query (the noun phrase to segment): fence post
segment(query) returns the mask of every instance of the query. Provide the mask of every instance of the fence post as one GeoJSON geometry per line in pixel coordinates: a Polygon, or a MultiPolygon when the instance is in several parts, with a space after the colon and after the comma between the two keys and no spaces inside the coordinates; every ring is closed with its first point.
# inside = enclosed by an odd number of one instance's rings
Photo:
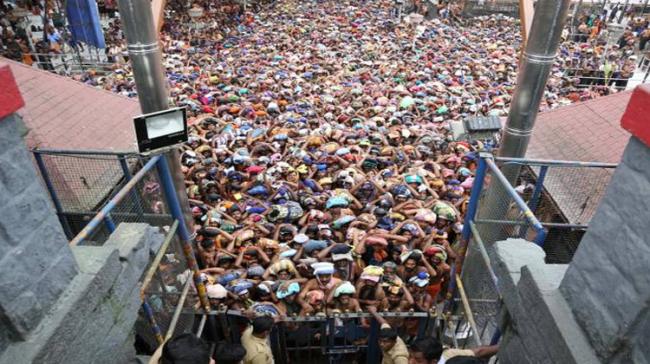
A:
{"type": "Polygon", "coordinates": [[[188,267],[193,273],[194,282],[200,299],[201,304],[206,312],[210,312],[210,304],[207,298],[206,290],[205,286],[201,280],[197,262],[193,250],[191,240],[191,235],[185,222],[183,213],[179,201],[167,160],[163,154],[156,162],[159,176],[172,216],[179,223],[177,232],[182,245],[184,254],[187,261],[188,267]]]}
{"type": "Polygon", "coordinates": [[[368,339],[367,360],[367,364],[374,364],[380,362],[380,351],[378,345],[379,324],[377,320],[373,318],[370,324],[370,330],[368,339]]]}
{"type": "Polygon", "coordinates": [[[486,165],[485,158],[492,158],[492,155],[488,153],[480,153],[477,171],[474,180],[471,191],[470,199],[464,223],[463,225],[462,238],[464,240],[463,245],[466,246],[466,242],[468,242],[471,234],[470,224],[475,218],[478,207],[480,196],[483,186],[487,168],[486,165]]]}
{"type": "MultiPolygon", "coordinates": [[[[137,189],[134,189],[131,194],[135,204],[135,208],[137,213],[140,218],[142,218],[144,214],[141,201],[137,189]]],[[[127,182],[131,180],[132,176],[128,167],[125,155],[119,155],[118,158],[121,167],[125,178],[127,182]]]]}
{"type": "Polygon", "coordinates": [[[112,218],[110,214],[106,214],[106,215],[104,218],[104,223],[109,231],[111,233],[113,233],[115,231],[116,227],[115,223],[112,218]]]}
{"type": "Polygon", "coordinates": [[[488,153],[480,153],[477,170],[471,190],[470,200],[463,225],[462,236],[458,253],[459,253],[458,259],[452,263],[450,273],[450,281],[447,294],[448,304],[445,305],[447,310],[453,301],[451,298],[453,297],[456,285],[456,273],[460,274],[462,271],[462,267],[471,235],[471,224],[475,219],[487,169],[486,158],[493,158],[492,154],[488,153]]]}
{"type": "Polygon", "coordinates": [[[163,338],[161,329],[156,321],[154,316],[153,311],[146,298],[147,297],[143,297],[142,304],[143,311],[147,319],[151,326],[152,331],[159,345],[163,344],[164,340],[163,338]]]}
{"type": "Polygon", "coordinates": [[[68,239],[72,239],[74,235],[68,222],[66,217],[64,215],[62,207],[57,195],[56,191],[52,183],[48,172],[41,155],[38,151],[34,150],[32,152],[37,163],[41,176],[44,181],[53,203],[56,211],[57,211],[57,215],[65,233],[68,239]]]}
{"type": "Polygon", "coordinates": [[[548,171],[549,166],[541,166],[539,175],[538,175],[534,191],[529,202],[529,207],[532,212],[535,213],[541,194],[543,190],[543,186],[546,175],[548,171]]]}
{"type": "MultiPolygon", "coordinates": [[[[540,166],[540,172],[537,178],[535,186],[534,191],[528,204],[529,207],[533,214],[535,213],[540,198],[543,190],[543,185],[549,166],[540,166]]],[[[524,239],[528,232],[528,226],[524,226],[521,230],[519,237],[524,239]]]]}

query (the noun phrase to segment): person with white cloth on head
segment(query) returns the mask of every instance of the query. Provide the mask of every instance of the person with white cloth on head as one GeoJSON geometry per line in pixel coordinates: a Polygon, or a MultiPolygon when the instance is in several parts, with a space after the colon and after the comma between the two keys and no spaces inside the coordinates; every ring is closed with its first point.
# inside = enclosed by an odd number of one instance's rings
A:
{"type": "Polygon", "coordinates": [[[311,265],[314,274],[314,278],[309,280],[302,289],[300,294],[299,299],[305,310],[309,311],[308,305],[306,299],[308,292],[316,290],[323,291],[324,297],[328,297],[330,293],[341,281],[340,279],[333,277],[334,271],[334,264],[327,262],[318,262],[311,265]]]}

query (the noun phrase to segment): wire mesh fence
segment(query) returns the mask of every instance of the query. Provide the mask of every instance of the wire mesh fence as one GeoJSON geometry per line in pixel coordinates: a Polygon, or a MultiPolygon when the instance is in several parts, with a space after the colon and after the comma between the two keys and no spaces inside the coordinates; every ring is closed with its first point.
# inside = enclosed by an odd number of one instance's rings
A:
{"type": "MultiPolygon", "coordinates": [[[[179,334],[193,332],[198,321],[195,314],[189,313],[195,310],[198,303],[198,296],[192,283],[192,274],[188,267],[184,252],[176,234],[177,223],[162,227],[166,232],[166,238],[160,250],[143,278],[142,294],[150,309],[163,337],[169,333],[179,334]]],[[[152,352],[159,344],[155,333],[145,311],[141,308],[136,326],[140,343],[145,351],[152,352]]]]}
{"type": "MultiPolygon", "coordinates": [[[[95,216],[106,204],[113,203],[111,199],[131,181],[134,175],[140,171],[146,162],[141,156],[129,153],[63,151],[56,150],[34,150],[33,154],[41,176],[52,198],[60,220],[69,239],[77,235],[95,216]]],[[[95,229],[85,244],[101,244],[108,238],[113,228],[123,222],[146,222],[153,226],[171,225],[171,217],[168,212],[165,196],[155,169],[151,169],[141,178],[133,182],[128,194],[114,205],[104,224],[95,229]]]]}

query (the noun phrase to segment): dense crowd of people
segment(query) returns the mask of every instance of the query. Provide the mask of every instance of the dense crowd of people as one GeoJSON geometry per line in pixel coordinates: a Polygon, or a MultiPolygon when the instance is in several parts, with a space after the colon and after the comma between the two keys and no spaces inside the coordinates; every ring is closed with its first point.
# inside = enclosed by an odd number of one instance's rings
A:
{"type": "Polygon", "coordinates": [[[643,52],[650,33],[647,19],[635,17],[629,19],[627,29],[615,40],[608,29],[608,10],[604,10],[600,13],[583,14],[575,22],[577,26],[573,33],[569,33],[569,27],[564,33],[565,40],[560,47],[560,56],[558,61],[566,77],[574,77],[570,82],[581,85],[594,85],[595,90],[606,93],[610,91],[609,87],[613,86],[618,89],[624,89],[635,71],[638,60],[636,49],[638,42],[638,51],[643,52]]]}
{"type": "MultiPolygon", "coordinates": [[[[425,30],[407,22],[397,23],[394,2],[384,2],[380,7],[371,5],[357,14],[342,14],[353,22],[355,17],[379,20],[373,40],[369,37],[359,39],[356,43],[373,48],[372,53],[379,49],[394,48],[385,56],[396,55],[403,49],[414,61],[425,60],[446,68],[452,79],[459,77],[454,73],[463,72],[458,86],[475,98],[477,103],[469,108],[470,113],[478,114],[479,109],[493,109],[492,97],[482,97],[476,94],[476,85],[496,98],[502,110],[492,112],[505,115],[516,77],[519,46],[518,26],[515,19],[499,16],[473,18],[465,21],[461,20],[454,4],[442,2],[433,10],[417,2],[415,8],[424,13],[436,12],[434,20],[424,20],[425,30]],[[441,48],[446,50],[442,55],[430,56],[441,48]],[[503,55],[505,60],[492,63],[503,55]]],[[[259,50],[245,45],[250,39],[273,43],[276,36],[265,33],[271,25],[289,29],[300,28],[300,21],[285,19],[283,25],[269,22],[273,18],[282,17],[282,11],[296,11],[289,8],[276,8],[257,14],[243,12],[241,5],[234,3],[217,6],[208,2],[193,5],[204,10],[204,15],[198,19],[191,19],[182,4],[173,2],[168,9],[163,30],[163,37],[168,78],[174,83],[182,76],[192,88],[198,83],[205,83],[209,90],[215,86],[205,79],[221,72],[217,64],[204,68],[206,58],[220,55],[239,54],[239,48],[246,48],[246,57],[253,59],[260,57],[259,50]],[[202,69],[194,76],[197,65],[202,69]]],[[[624,46],[615,46],[607,50],[607,38],[605,31],[594,38],[575,40],[567,35],[549,81],[547,94],[541,105],[541,109],[550,109],[577,101],[583,101],[624,89],[636,66],[636,56],[632,53],[637,36],[624,46]]],[[[121,64],[111,76],[92,72],[76,76],[80,81],[132,97],[137,94],[131,71],[127,64],[121,64]]],[[[356,37],[360,30],[353,27],[342,31],[346,37],[356,37]]],[[[116,48],[126,57],[126,45],[122,42],[116,48]]],[[[444,90],[454,86],[441,82],[444,90]]],[[[192,94],[187,90],[181,90],[179,94],[192,94]]],[[[390,57],[381,62],[388,63],[390,57]]],[[[211,59],[212,63],[223,63],[211,59]]]]}
{"type": "MultiPolygon", "coordinates": [[[[427,312],[447,299],[451,267],[460,252],[457,244],[474,179],[479,151],[494,147],[481,141],[454,141],[450,136],[450,121],[481,115],[506,116],[516,81],[520,37],[516,21],[500,15],[460,20],[453,6],[439,7],[433,20],[410,15],[397,22],[394,1],[316,3],[281,0],[258,13],[244,12],[239,4],[198,0],[191,5],[204,13],[200,18],[190,18],[183,2],[172,1],[168,4],[161,39],[172,104],[189,110],[191,135],[180,156],[194,222],[195,246],[209,301],[214,309],[225,308],[273,316],[301,316],[345,312],[372,312],[382,324],[387,353],[401,340],[391,328],[399,326],[402,339],[417,337],[417,320],[384,319],[375,313],[385,310],[427,312]]],[[[608,48],[600,20],[581,20],[577,38],[566,37],[540,107],[546,109],[607,94],[635,71],[635,41],[647,31],[625,33],[619,43],[608,48]]],[[[87,73],[77,76],[80,81],[131,97],[138,96],[118,20],[113,20],[107,30],[107,56],[117,64],[111,74],[87,73]]],[[[6,26],[2,35],[5,55],[22,60],[26,43],[6,26]]],[[[362,320],[358,330],[349,332],[353,341],[366,338],[369,320],[362,320]]],[[[50,44],[59,42],[52,27],[50,44]]]]}
{"type": "Polygon", "coordinates": [[[427,311],[445,299],[451,262],[458,256],[452,245],[461,229],[481,142],[454,142],[448,138],[449,121],[476,114],[504,114],[512,91],[516,39],[504,18],[480,18],[472,28],[463,32],[440,21],[416,37],[412,26],[380,21],[391,8],[367,3],[365,10],[347,3],[319,5],[285,2],[268,12],[269,19],[251,17],[223,34],[206,30],[198,38],[193,28],[169,21],[165,27],[166,65],[171,81],[171,94],[177,105],[189,108],[191,117],[191,137],[181,156],[197,234],[196,243],[211,303],[237,309],[293,315],[366,310],[370,307],[395,311],[427,311]],[[485,50],[480,42],[489,33],[494,33],[495,43],[485,50]],[[466,62],[452,61],[462,51],[466,62]]]}
{"type": "MultiPolygon", "coordinates": [[[[180,156],[194,221],[196,252],[211,307],[279,316],[303,316],[350,312],[403,311],[428,312],[447,298],[451,266],[459,253],[454,245],[460,232],[477,163],[477,151],[491,147],[480,142],[453,141],[449,136],[449,122],[471,115],[505,115],[514,83],[517,37],[512,20],[499,17],[477,18],[471,27],[458,28],[436,19],[418,33],[417,25],[390,21],[390,3],[357,5],[330,2],[320,7],[310,3],[282,2],[258,15],[245,14],[227,30],[205,20],[198,31],[189,18],[164,22],[165,62],[174,103],[189,109],[191,135],[180,156]],[[495,43],[483,44],[487,36],[495,43]]],[[[392,318],[386,320],[387,338],[396,342],[397,333],[410,344],[418,335],[418,319],[392,318]]],[[[367,339],[371,319],[364,318],[343,334],[349,342],[361,343],[367,339]]],[[[318,332],[303,326],[289,327],[288,341],[299,344],[313,341],[318,332]]]]}

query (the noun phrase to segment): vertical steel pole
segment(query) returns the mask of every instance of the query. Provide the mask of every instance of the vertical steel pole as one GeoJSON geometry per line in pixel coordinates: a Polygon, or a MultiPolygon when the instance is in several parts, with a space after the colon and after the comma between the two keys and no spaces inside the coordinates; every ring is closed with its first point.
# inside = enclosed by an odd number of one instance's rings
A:
{"type": "Polygon", "coordinates": [[[59,199],[44,162],[41,153],[37,151],[33,151],[33,154],[40,172],[50,196],[58,216],[59,220],[68,239],[72,239],[74,235],[68,222],[66,217],[64,215],[61,203],[59,199]]]}
{"type": "MultiPolygon", "coordinates": [[[[566,21],[570,0],[545,0],[537,3],[529,37],[521,59],[517,82],[504,132],[502,144],[499,149],[498,156],[505,157],[524,157],[530,139],[549,75],[555,59],[564,25],[566,21]]],[[[513,165],[504,167],[503,172],[511,183],[519,175],[520,166],[513,165]]]]}
{"type": "Polygon", "coordinates": [[[157,163],[159,177],[173,218],[178,221],[178,227],[177,231],[189,269],[193,272],[193,276],[202,307],[208,312],[210,311],[210,305],[207,296],[205,287],[201,280],[198,265],[193,250],[191,240],[191,236],[183,217],[182,209],[177,196],[168,163],[166,158],[160,158],[157,163]]]}
{"type": "Polygon", "coordinates": [[[366,363],[371,364],[380,363],[380,356],[381,352],[378,345],[378,337],[380,326],[377,320],[373,318],[371,321],[370,325],[368,341],[367,354],[367,358],[366,363]]]}
{"type": "MultiPolygon", "coordinates": [[[[159,45],[158,36],[155,26],[150,0],[118,0],[119,11],[123,29],[126,38],[130,61],[133,67],[134,76],[138,93],[138,99],[143,113],[149,113],[167,109],[169,105],[168,92],[168,87],[162,62],[162,55],[159,45]]],[[[192,219],[184,183],[184,178],[180,168],[180,158],[178,152],[174,150],[166,153],[172,178],[181,206],[184,221],[188,226],[192,226],[192,219]]]]}
{"type": "Polygon", "coordinates": [[[479,156],[479,161],[477,170],[471,192],[470,200],[463,224],[462,237],[458,251],[459,257],[457,261],[452,262],[450,273],[450,281],[447,292],[447,297],[451,298],[455,292],[456,284],[456,273],[460,274],[462,271],[462,265],[467,253],[467,249],[471,236],[471,224],[475,219],[484,182],[486,176],[487,166],[485,159],[488,158],[492,158],[492,155],[488,153],[481,153],[479,156]]]}
{"type": "Polygon", "coordinates": [[[547,173],[550,166],[541,166],[539,175],[538,175],[534,191],[529,202],[529,207],[532,212],[535,213],[537,207],[543,190],[544,182],[547,173]]]}
{"type": "Polygon", "coordinates": [[[462,236],[464,243],[465,247],[470,238],[471,233],[470,224],[475,218],[478,207],[479,201],[483,187],[487,167],[486,166],[485,158],[492,158],[492,155],[487,153],[481,153],[479,156],[479,161],[477,170],[471,191],[470,199],[463,226],[462,236]]]}

